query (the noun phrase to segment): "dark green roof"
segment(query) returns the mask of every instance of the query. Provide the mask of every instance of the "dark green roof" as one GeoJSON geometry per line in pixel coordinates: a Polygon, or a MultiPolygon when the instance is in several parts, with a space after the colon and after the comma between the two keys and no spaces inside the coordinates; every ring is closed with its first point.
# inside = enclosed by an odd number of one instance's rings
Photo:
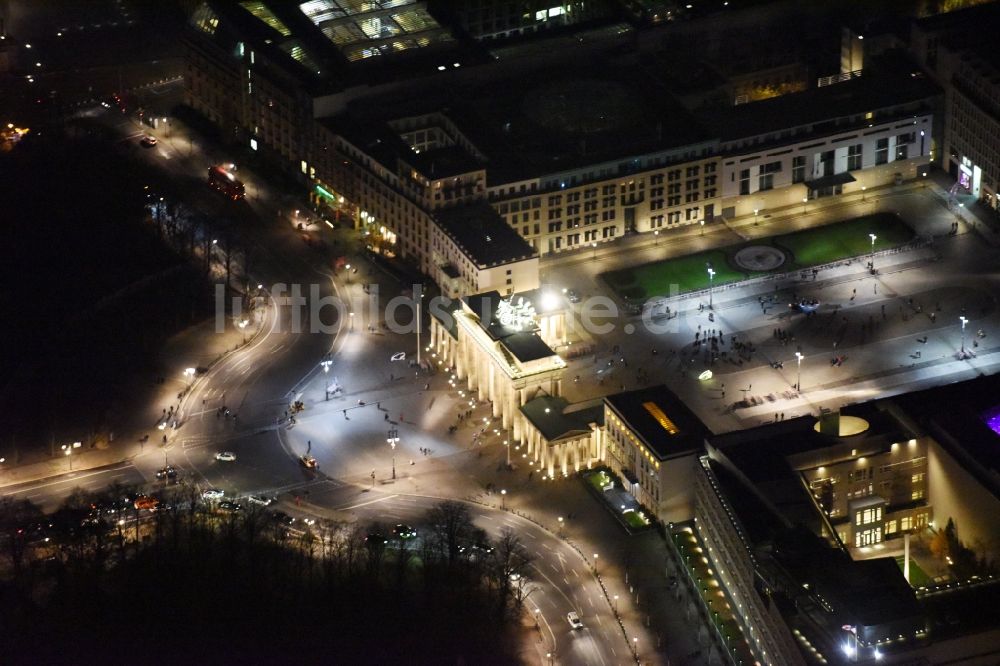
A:
{"type": "Polygon", "coordinates": [[[589,433],[591,429],[589,424],[594,423],[603,426],[603,406],[599,401],[571,404],[564,398],[542,395],[531,400],[521,407],[522,412],[533,426],[537,429],[547,441],[553,441],[573,435],[589,433]]]}

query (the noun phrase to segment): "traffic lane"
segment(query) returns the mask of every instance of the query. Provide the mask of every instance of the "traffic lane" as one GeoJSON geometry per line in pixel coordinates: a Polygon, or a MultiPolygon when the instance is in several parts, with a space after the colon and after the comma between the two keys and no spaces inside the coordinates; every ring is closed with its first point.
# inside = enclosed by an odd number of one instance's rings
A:
{"type": "Polygon", "coordinates": [[[259,434],[248,434],[221,443],[213,440],[185,444],[174,457],[179,457],[184,468],[191,471],[191,477],[195,482],[224,490],[227,494],[238,495],[298,486],[326,479],[322,472],[306,469],[299,461],[288,456],[272,431],[259,434]],[[236,460],[229,462],[217,460],[214,456],[221,451],[229,451],[235,454],[236,460]]]}
{"type": "MultiPolygon", "coordinates": [[[[534,560],[528,576],[533,589],[526,603],[527,613],[537,608],[540,630],[547,637],[546,652],[554,644],[557,663],[607,666],[631,661],[631,657],[624,639],[599,586],[578,554],[569,546],[533,523],[508,513],[487,509],[478,505],[469,505],[475,526],[483,529],[494,539],[506,528],[513,530],[534,560]],[[571,630],[566,615],[575,610],[584,622],[584,630],[571,630]]],[[[443,500],[437,498],[391,494],[364,498],[334,508],[356,515],[359,520],[378,521],[386,524],[407,523],[418,526],[424,523],[428,511],[443,500]]],[[[322,501],[322,494],[314,494],[312,502],[322,501]]]]}
{"type": "Polygon", "coordinates": [[[115,482],[125,485],[142,485],[146,480],[130,461],[100,469],[67,473],[55,478],[51,477],[34,482],[8,487],[0,491],[0,496],[30,500],[46,512],[55,511],[69,495],[78,489],[88,492],[100,492],[115,482]]]}

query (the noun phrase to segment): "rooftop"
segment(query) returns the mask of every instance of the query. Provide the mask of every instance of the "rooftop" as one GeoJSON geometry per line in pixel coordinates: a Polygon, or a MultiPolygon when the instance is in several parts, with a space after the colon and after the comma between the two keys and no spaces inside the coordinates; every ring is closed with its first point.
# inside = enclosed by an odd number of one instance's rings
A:
{"type": "Polygon", "coordinates": [[[571,436],[589,433],[591,422],[603,426],[604,418],[603,406],[600,400],[594,400],[583,403],[569,404],[565,398],[541,395],[521,406],[522,413],[542,435],[549,442],[571,436]]]}
{"type": "Polygon", "coordinates": [[[446,62],[449,69],[456,63],[470,65],[486,61],[485,52],[474,44],[460,41],[448,26],[440,25],[421,0],[312,0],[289,2],[282,0],[207,0],[192,12],[190,23],[203,34],[235,54],[240,46],[267,55],[315,93],[339,90],[355,85],[387,80],[405,80],[418,71],[433,76],[446,62]]]}
{"type": "Polygon", "coordinates": [[[484,267],[495,266],[525,260],[537,256],[537,252],[513,229],[501,218],[495,209],[485,202],[480,202],[436,210],[434,215],[440,227],[477,266],[484,267]]]}
{"type": "Polygon", "coordinates": [[[695,415],[664,384],[648,388],[614,394],[605,397],[605,403],[625,424],[635,434],[662,460],[702,450],[706,438],[710,433],[695,415]]]}
{"type": "Polygon", "coordinates": [[[489,185],[536,177],[565,170],[691,144],[704,139],[698,124],[672,97],[645,73],[635,56],[607,56],[589,60],[584,70],[577,65],[553,64],[486,82],[472,82],[442,92],[439,104],[460,130],[490,159],[489,185]]]}
{"type": "Polygon", "coordinates": [[[1000,498],[1000,435],[989,425],[1000,412],[1000,375],[991,375],[891,398],[898,406],[941,444],[950,450],[967,470],[996,495],[1000,498]]]}
{"type": "Polygon", "coordinates": [[[880,58],[877,65],[865,69],[862,76],[843,82],[756,102],[730,107],[720,107],[703,115],[703,120],[724,142],[776,132],[789,128],[789,119],[794,119],[794,125],[803,126],[839,118],[846,118],[931,98],[941,90],[921,72],[921,68],[901,54],[893,53],[880,58]]]}

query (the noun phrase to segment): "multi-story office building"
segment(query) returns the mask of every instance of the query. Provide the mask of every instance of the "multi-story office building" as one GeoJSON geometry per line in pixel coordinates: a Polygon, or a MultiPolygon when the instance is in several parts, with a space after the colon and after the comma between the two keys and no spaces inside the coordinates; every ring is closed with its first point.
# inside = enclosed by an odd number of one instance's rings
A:
{"type": "Polygon", "coordinates": [[[538,256],[595,247],[633,233],[659,232],[767,210],[827,197],[924,175],[933,151],[930,108],[938,89],[913,66],[889,55],[866,62],[863,76],[797,93],[708,112],[686,109],[625,40],[589,44],[586,71],[564,53],[538,59],[490,60],[481,48],[438,22],[422,3],[406,0],[390,11],[333,0],[313,0],[296,5],[267,1],[210,0],[194,13],[188,47],[187,103],[217,124],[239,147],[277,163],[309,185],[315,203],[353,220],[371,251],[403,261],[432,278],[452,297],[494,289],[510,293],[536,288],[538,256]],[[484,238],[506,237],[499,227],[506,224],[532,251],[492,252],[499,243],[476,249],[449,220],[473,221],[484,238]]]}
{"type": "Polygon", "coordinates": [[[911,48],[920,62],[945,91],[945,118],[941,152],[935,156],[941,167],[953,175],[957,184],[994,209],[1000,207],[997,196],[1000,179],[1000,60],[995,37],[1000,26],[1000,5],[989,3],[967,9],[932,16],[915,21],[911,33],[911,48]]]}
{"type": "Polygon", "coordinates": [[[926,176],[933,156],[932,124],[934,100],[940,90],[914,65],[895,51],[878,59],[870,58],[864,75],[810,90],[742,105],[713,114],[705,120],[720,140],[722,215],[728,217],[761,214],[779,206],[808,205],[808,201],[926,176]]]}
{"type": "Polygon", "coordinates": [[[653,510],[655,516],[662,521],[678,521],[688,519],[693,513],[693,480],[708,431],[700,421],[665,385],[614,394],[605,398],[605,463],[625,481],[627,490],[643,505],[653,510]]]}

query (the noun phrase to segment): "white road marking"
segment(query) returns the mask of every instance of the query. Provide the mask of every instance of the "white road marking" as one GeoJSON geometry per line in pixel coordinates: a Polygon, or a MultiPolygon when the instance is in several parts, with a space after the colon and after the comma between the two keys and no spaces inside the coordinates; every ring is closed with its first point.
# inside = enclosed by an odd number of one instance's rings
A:
{"type": "Polygon", "coordinates": [[[332,507],[336,510],[350,510],[361,507],[376,503],[383,502],[397,497],[397,495],[392,495],[381,498],[379,498],[349,506],[332,507]]]}

